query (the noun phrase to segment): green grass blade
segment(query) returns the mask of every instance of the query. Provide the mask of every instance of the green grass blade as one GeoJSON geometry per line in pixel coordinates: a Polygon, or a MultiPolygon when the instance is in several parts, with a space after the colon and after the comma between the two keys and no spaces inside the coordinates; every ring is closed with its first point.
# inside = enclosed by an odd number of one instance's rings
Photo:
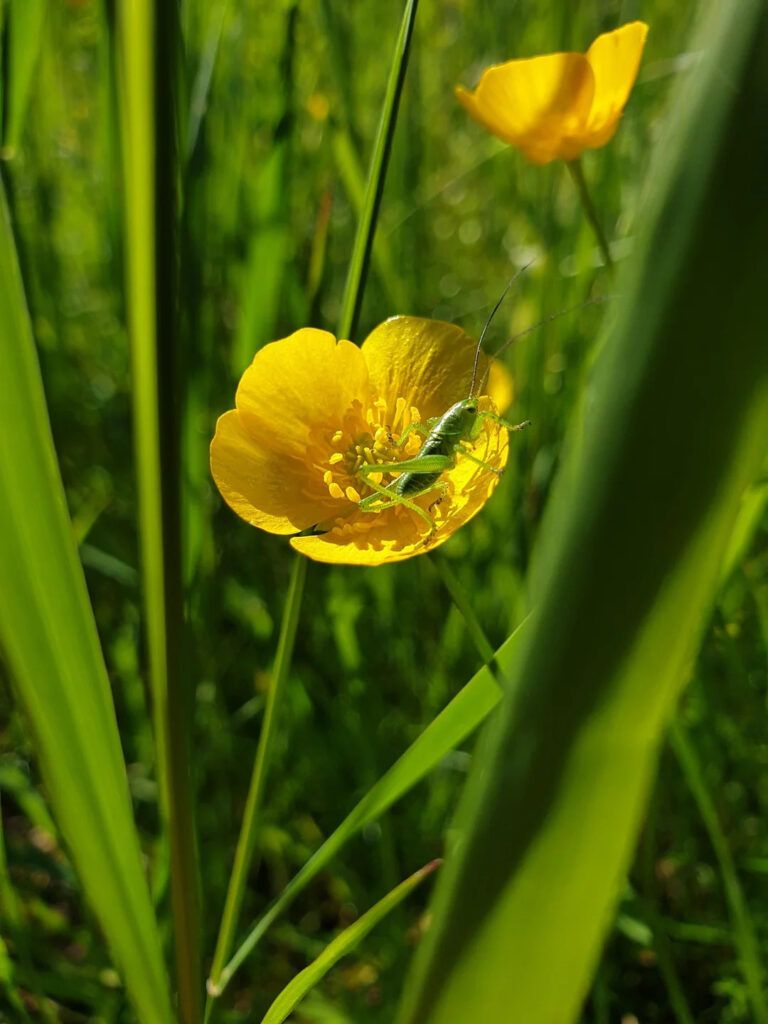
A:
{"type": "Polygon", "coordinates": [[[215,951],[209,975],[208,990],[211,995],[219,995],[220,976],[232,947],[248,876],[252,863],[253,853],[259,821],[258,814],[268,769],[271,741],[274,736],[275,717],[283,695],[293,650],[306,577],[307,559],[298,558],[294,561],[273,673],[273,678],[269,690],[248,794],[215,951]]]}
{"type": "Polygon", "coordinates": [[[616,323],[600,354],[583,441],[571,447],[540,536],[542,549],[531,589],[535,610],[512,680],[518,684],[480,746],[460,809],[461,844],[449,857],[435,898],[435,922],[421,952],[400,1018],[403,1024],[453,1024],[456,1020],[566,1022],[577,1017],[634,843],[666,724],[690,669],[702,626],[716,594],[724,555],[738,515],[742,495],[759,474],[768,434],[768,351],[764,339],[763,255],[768,219],[760,185],[768,174],[768,152],[751,141],[765,136],[768,99],[765,6],[710,3],[693,49],[703,57],[680,90],[650,178],[652,190],[642,217],[635,257],[624,265],[616,323]]]}
{"type": "Polygon", "coordinates": [[[14,944],[17,958],[21,959],[26,965],[28,957],[22,926],[20,904],[10,876],[6,852],[4,829],[2,814],[2,802],[0,799],[0,991],[4,992],[5,998],[20,1020],[29,1020],[17,989],[15,965],[8,952],[4,937],[11,939],[14,944]]]}
{"type": "Polygon", "coordinates": [[[30,1020],[16,986],[14,965],[4,939],[0,933],[0,990],[7,1006],[14,1014],[14,1018],[22,1024],[27,1024],[30,1020]]]}
{"type": "Polygon", "coordinates": [[[190,702],[194,689],[185,675],[182,577],[180,443],[182,395],[179,350],[176,267],[176,218],[175,41],[177,28],[175,4],[156,5],[147,0],[123,0],[119,6],[120,103],[126,200],[127,305],[133,367],[133,409],[138,482],[144,604],[162,812],[170,846],[174,945],[181,1021],[195,1024],[202,1012],[202,975],[199,926],[199,889],[189,753],[190,702]]]}
{"type": "MultiPolygon", "coordinates": [[[[222,975],[222,988],[250,954],[272,925],[319,873],[327,866],[350,839],[379,817],[437,766],[444,757],[466,739],[488,715],[501,698],[501,690],[490,668],[484,666],[449,703],[388,771],[375,783],[336,829],[318,849],[288,884],[275,902],[253,927],[222,975]]],[[[496,653],[496,660],[504,672],[509,671],[522,637],[523,623],[496,653]]]]}
{"type": "Polygon", "coordinates": [[[0,558],[4,578],[0,591],[0,643],[20,705],[30,726],[48,797],[87,898],[101,926],[128,993],[142,1021],[152,1024],[169,1024],[169,1001],[157,929],[142,868],[109,686],[81,567],[79,563],[52,441],[41,380],[4,194],[0,183],[0,376],[7,384],[0,407],[0,558]]]}
{"type": "Polygon", "coordinates": [[[768,502],[768,481],[761,479],[748,489],[743,496],[734,528],[723,560],[722,581],[724,585],[731,575],[742,562],[748,553],[749,546],[763,518],[768,502]]]}
{"type": "Polygon", "coordinates": [[[0,922],[3,926],[3,930],[6,935],[11,935],[16,939],[20,930],[21,916],[19,903],[9,872],[6,851],[3,820],[2,819],[2,800],[0,800],[0,922]]]}
{"type": "Polygon", "coordinates": [[[213,76],[219,53],[224,25],[229,9],[229,0],[221,0],[219,7],[210,14],[210,25],[198,68],[194,80],[191,92],[185,137],[185,162],[188,166],[193,158],[201,133],[203,122],[208,106],[213,76]]]}
{"type": "Polygon", "coordinates": [[[364,202],[353,249],[342,303],[338,331],[339,338],[351,338],[355,332],[366,279],[377,219],[383,193],[387,167],[407,65],[418,0],[407,0],[396,44],[395,54],[391,64],[381,116],[371,158],[364,202]]]}
{"type": "Polygon", "coordinates": [[[287,7],[285,14],[285,40],[280,62],[283,105],[280,115],[276,120],[272,148],[261,170],[255,204],[256,208],[257,226],[251,241],[241,289],[242,309],[232,351],[232,373],[239,378],[252,359],[255,351],[275,337],[286,276],[292,254],[289,219],[289,200],[292,169],[290,146],[293,117],[294,60],[298,11],[295,1],[287,7]]]}
{"type": "Polygon", "coordinates": [[[338,935],[309,966],[296,975],[275,1000],[263,1018],[261,1024],[282,1024],[300,1002],[322,979],[341,958],[351,952],[374,927],[395,908],[420,884],[439,867],[439,860],[426,865],[396,887],[357,920],[338,935]]]}
{"type": "Polygon", "coordinates": [[[760,958],[758,941],[727,838],[720,822],[714,802],[708,788],[698,754],[683,724],[677,719],[670,729],[670,744],[700,813],[715,853],[734,930],[734,940],[737,947],[751,1005],[753,1020],[762,1024],[768,1021],[768,1007],[764,992],[765,977],[760,958]]]}
{"type": "Polygon", "coordinates": [[[267,342],[274,339],[280,312],[280,303],[288,262],[291,256],[289,227],[287,221],[287,207],[288,139],[282,138],[277,141],[263,165],[260,177],[257,209],[258,225],[251,241],[241,289],[242,307],[237,333],[232,346],[231,368],[233,376],[239,377],[250,363],[256,351],[267,342]]]}
{"type": "Polygon", "coordinates": [[[45,25],[49,0],[9,0],[5,29],[8,37],[4,103],[5,117],[3,128],[3,147],[10,156],[18,145],[29,102],[35,70],[45,36],[45,25]]]}
{"type": "MultiPolygon", "coordinates": [[[[365,206],[366,190],[364,173],[350,133],[346,128],[339,127],[334,130],[332,146],[336,170],[349,200],[358,217],[362,218],[365,206]]],[[[407,309],[403,286],[396,270],[395,260],[386,234],[379,233],[373,243],[372,258],[376,272],[385,290],[388,304],[392,310],[407,309]]]]}

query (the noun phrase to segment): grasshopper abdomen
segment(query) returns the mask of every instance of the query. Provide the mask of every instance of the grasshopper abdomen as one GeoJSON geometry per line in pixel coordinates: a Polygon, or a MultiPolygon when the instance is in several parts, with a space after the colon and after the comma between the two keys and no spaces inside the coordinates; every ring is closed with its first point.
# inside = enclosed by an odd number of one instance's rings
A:
{"type": "MultiPolygon", "coordinates": [[[[462,399],[449,408],[432,428],[424,443],[413,461],[417,462],[422,458],[439,455],[450,459],[454,462],[461,441],[470,440],[476,420],[478,408],[476,399],[462,399]]],[[[420,472],[416,470],[411,470],[401,474],[392,486],[395,493],[402,496],[415,496],[433,487],[441,477],[442,472],[420,472]]]]}

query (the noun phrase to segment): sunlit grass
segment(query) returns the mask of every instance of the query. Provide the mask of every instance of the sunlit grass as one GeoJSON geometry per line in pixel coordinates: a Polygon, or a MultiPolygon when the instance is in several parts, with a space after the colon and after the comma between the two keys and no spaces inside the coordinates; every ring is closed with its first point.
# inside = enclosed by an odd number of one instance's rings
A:
{"type": "MultiPolygon", "coordinates": [[[[768,615],[768,562],[763,554],[765,486],[746,492],[731,537],[739,487],[756,474],[762,426],[715,464],[736,432],[727,410],[751,408],[744,355],[760,310],[751,306],[750,275],[762,262],[749,248],[759,213],[741,211],[737,235],[712,215],[735,206],[730,178],[699,218],[711,245],[676,253],[672,229],[651,252],[645,196],[660,189],[658,153],[673,87],[695,75],[694,6],[653,0],[639,12],[651,27],[644,64],[615,140],[583,158],[585,179],[617,266],[613,278],[563,167],[533,167],[471,122],[453,97],[455,83],[476,84],[484,67],[517,56],[584,48],[618,19],[593,6],[420,1],[402,97],[383,136],[377,127],[403,71],[391,62],[403,5],[184,0],[161,28],[176,55],[152,71],[149,29],[130,35],[115,14],[151,14],[153,4],[0,2],[0,139],[10,214],[0,246],[0,462],[5,512],[0,511],[0,618],[1,696],[0,999],[32,1019],[131,1019],[130,1000],[143,1022],[170,1018],[195,1019],[205,997],[202,978],[234,957],[216,1019],[254,1021],[314,983],[297,1021],[393,1021],[416,944],[426,936],[425,889],[396,906],[403,878],[449,849],[437,919],[423,949],[446,948],[421,975],[452,1004],[430,1005],[430,1021],[469,1020],[498,979],[513,985],[519,1001],[542,974],[581,980],[563,1021],[762,1021],[766,920],[761,899],[768,854],[763,766],[768,615]],[[512,418],[533,424],[515,439],[506,475],[481,515],[449,541],[443,560],[360,570],[293,563],[287,545],[243,525],[219,500],[208,475],[208,442],[244,368],[261,345],[310,324],[359,341],[393,313],[452,320],[474,337],[511,274],[529,261],[488,335],[489,351],[528,325],[601,294],[611,299],[546,324],[504,354],[516,382],[512,418]],[[605,715],[624,707],[620,749],[606,762],[586,757],[559,777],[558,805],[569,820],[535,813],[554,757],[525,777],[517,767],[559,729],[579,725],[570,700],[596,686],[601,617],[639,601],[639,574],[618,572],[628,549],[646,567],[659,563],[682,516],[674,487],[697,464],[713,489],[699,504],[715,539],[665,569],[681,595],[650,616],[647,665],[624,661],[643,698],[630,716],[621,677],[603,693],[605,715]],[[691,679],[671,755],[664,758],[639,860],[623,880],[641,810],[623,788],[592,831],[591,872],[577,873],[585,823],[644,721],[653,734],[685,680],[691,679]],[[481,906],[494,874],[476,865],[501,853],[505,821],[554,852],[510,884],[521,900],[495,947],[504,969],[453,972],[471,926],[460,908],[481,906]],[[509,745],[484,762],[513,806],[471,788],[462,820],[490,820],[489,842],[470,844],[470,885],[452,868],[453,814],[474,756],[472,735],[511,684],[530,713],[505,717],[509,745]],[[657,344],[664,370],[652,384],[631,458],[599,460],[623,438],[629,364],[657,344]],[[565,670],[547,682],[545,655],[564,656],[574,611],[550,615],[586,550],[592,587],[611,569],[611,589],[575,602],[583,624],[565,670]],[[539,542],[562,551],[578,516],[590,538],[542,590],[539,542]],[[88,583],[89,608],[50,449],[32,332],[68,504],[88,583]],[[567,907],[568,881],[579,877],[592,908],[563,928],[546,898],[567,907]],[[602,498],[620,483],[637,500],[591,535],[602,498]],[[202,924],[196,939],[194,832],[200,836],[202,924]],[[621,341],[624,354],[608,388],[598,362],[621,341]],[[701,627],[702,651],[673,660],[673,647],[701,627]],[[574,489],[554,507],[549,494],[563,464],[574,489]],[[221,923],[240,834],[241,857],[222,944],[221,923]],[[603,924],[609,936],[593,990],[586,995],[603,924]],[[666,305],[679,268],[696,279],[666,305]],[[152,81],[165,117],[153,131],[152,81]],[[138,848],[152,884],[154,907],[147,901],[138,848]],[[711,394],[718,353],[728,359],[711,394]],[[708,464],[694,460],[706,435],[708,464]],[[558,949],[568,939],[568,971],[558,949]]],[[[712,107],[695,139],[699,170],[717,143],[712,107]]],[[[737,36],[722,32],[720,73],[736,83],[737,36]]],[[[746,118],[745,92],[717,93],[746,118]]]]}

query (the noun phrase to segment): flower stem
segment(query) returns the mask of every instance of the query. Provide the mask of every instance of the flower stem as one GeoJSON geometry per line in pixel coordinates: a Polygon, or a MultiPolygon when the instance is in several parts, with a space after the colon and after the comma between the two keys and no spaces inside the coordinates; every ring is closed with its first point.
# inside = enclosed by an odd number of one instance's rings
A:
{"type": "MultiPolygon", "coordinates": [[[[210,1020],[215,1000],[222,992],[248,950],[241,949],[231,963],[227,963],[239,917],[253,853],[260,801],[271,749],[277,710],[291,663],[308,563],[304,556],[295,554],[274,669],[245,811],[208,984],[208,998],[205,1009],[205,1023],[210,1020]]],[[[397,39],[369,171],[362,214],[358,223],[342,302],[337,334],[341,338],[349,338],[354,331],[367,277],[370,253],[375,233],[410,45],[418,0],[407,0],[397,39]]]]}
{"type": "MultiPolygon", "coordinates": [[[[252,858],[258,823],[258,814],[275,733],[276,714],[290,668],[304,589],[308,561],[297,554],[293,562],[276,655],[268,692],[264,716],[232,872],[230,879],[219,933],[208,983],[209,994],[217,995],[222,970],[230,953],[241,907],[248,875],[252,865],[252,858]]],[[[206,1009],[206,1020],[210,1012],[209,1005],[206,1009]]]]}
{"type": "Polygon", "coordinates": [[[454,604],[464,620],[467,631],[480,657],[491,671],[501,687],[505,686],[504,672],[498,662],[494,649],[474,611],[468,594],[451,567],[448,560],[442,552],[436,551],[431,554],[431,561],[454,604]]]}
{"type": "Polygon", "coordinates": [[[613,269],[614,263],[610,251],[609,245],[587,185],[580,157],[574,159],[565,163],[574,182],[583,208],[593,230],[605,264],[609,268],[613,269]]]}

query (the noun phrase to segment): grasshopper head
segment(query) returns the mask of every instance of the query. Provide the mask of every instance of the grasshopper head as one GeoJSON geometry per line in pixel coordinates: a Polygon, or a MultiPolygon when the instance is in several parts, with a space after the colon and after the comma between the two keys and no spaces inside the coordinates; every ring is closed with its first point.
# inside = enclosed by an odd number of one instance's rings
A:
{"type": "Polygon", "coordinates": [[[471,397],[460,401],[453,408],[456,424],[458,434],[462,437],[469,437],[475,424],[479,408],[478,398],[471,397]]]}

